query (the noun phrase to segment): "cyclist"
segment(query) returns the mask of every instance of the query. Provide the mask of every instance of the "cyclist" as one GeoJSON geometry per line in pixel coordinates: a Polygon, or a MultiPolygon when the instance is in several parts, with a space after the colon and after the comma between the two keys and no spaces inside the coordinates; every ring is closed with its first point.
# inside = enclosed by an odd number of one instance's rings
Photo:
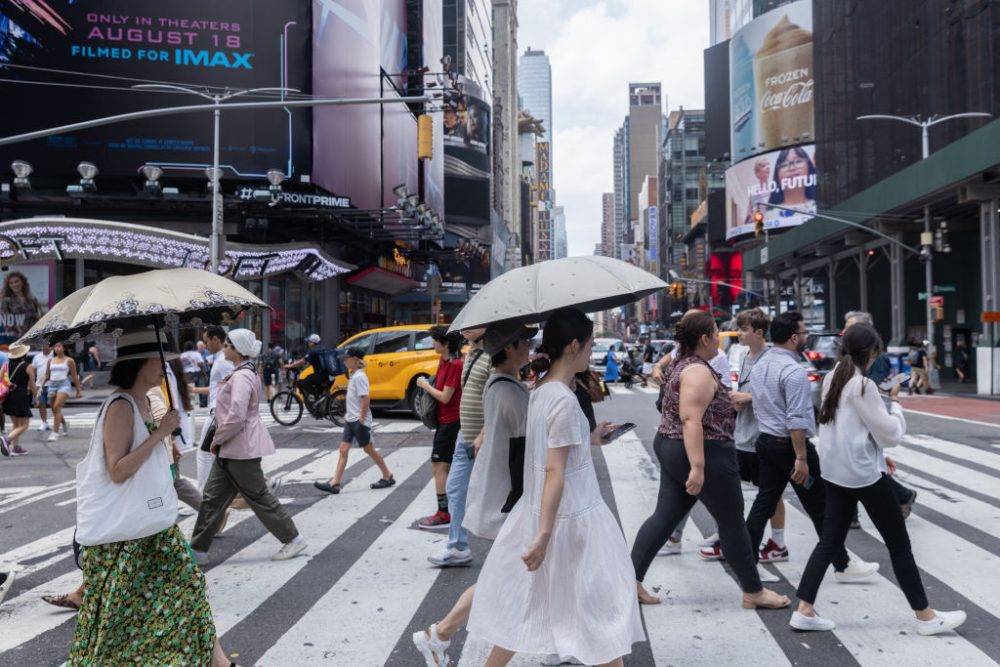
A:
{"type": "Polygon", "coordinates": [[[281,367],[285,370],[297,370],[308,364],[313,368],[313,374],[304,380],[299,381],[299,385],[305,390],[313,394],[320,395],[329,388],[333,380],[325,362],[325,357],[329,350],[320,348],[321,339],[318,334],[313,333],[305,339],[307,351],[304,357],[281,367]]]}

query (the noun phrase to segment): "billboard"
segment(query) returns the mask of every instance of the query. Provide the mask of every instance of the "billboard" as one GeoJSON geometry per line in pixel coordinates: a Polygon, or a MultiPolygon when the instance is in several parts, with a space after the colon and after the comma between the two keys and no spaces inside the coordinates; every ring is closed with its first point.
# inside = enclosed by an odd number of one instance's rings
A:
{"type": "Polygon", "coordinates": [[[55,302],[55,262],[43,262],[39,263],[14,265],[3,273],[2,287],[0,287],[0,345],[9,345],[17,340],[27,332],[55,302]]]}
{"type": "Polygon", "coordinates": [[[752,216],[758,205],[764,216],[764,229],[770,231],[799,225],[811,218],[817,212],[817,170],[815,162],[815,146],[811,144],[766,153],[741,162],[729,168],[725,173],[727,207],[726,214],[726,240],[754,232],[755,226],[752,216]],[[775,208],[767,204],[785,208],[775,208]]]}
{"type": "MultiPolygon", "coordinates": [[[[98,11],[93,3],[70,0],[51,0],[47,3],[0,3],[0,25],[4,26],[0,64],[67,70],[71,74],[7,67],[0,87],[4,99],[18,101],[5,115],[3,135],[15,134],[139,110],[201,103],[205,101],[186,93],[132,90],[133,85],[157,81],[196,87],[256,88],[285,86],[310,93],[311,9],[305,0],[248,0],[222,3],[197,0],[173,0],[168,3],[145,0],[102,0],[98,11]],[[84,72],[113,78],[83,77],[72,72],[84,72]],[[23,81],[43,81],[60,86],[29,84],[23,81]]],[[[159,163],[164,169],[201,171],[212,162],[213,117],[207,112],[128,121],[0,148],[0,163],[21,158],[33,163],[37,175],[73,175],[80,160],[93,161],[104,175],[134,175],[143,163],[159,163]]],[[[309,109],[280,109],[225,112],[221,124],[221,157],[227,173],[262,177],[268,168],[279,168],[293,176],[309,172],[311,120],[309,109]]]]}
{"type": "Polygon", "coordinates": [[[733,162],[781,147],[814,141],[812,1],[798,0],[763,14],[739,30],[729,43],[730,113],[732,157],[733,162]]]}

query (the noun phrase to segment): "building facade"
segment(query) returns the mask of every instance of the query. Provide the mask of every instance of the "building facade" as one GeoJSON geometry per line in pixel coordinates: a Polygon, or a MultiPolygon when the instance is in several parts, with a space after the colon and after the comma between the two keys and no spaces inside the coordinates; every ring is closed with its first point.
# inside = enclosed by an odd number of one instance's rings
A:
{"type": "Polygon", "coordinates": [[[628,149],[628,165],[629,181],[626,225],[633,228],[638,219],[639,195],[647,176],[657,177],[659,166],[659,154],[663,121],[663,104],[661,96],[661,86],[659,82],[629,83],[628,91],[629,97],[628,129],[627,133],[628,149]]]}
{"type": "Polygon", "coordinates": [[[601,234],[601,241],[598,247],[599,253],[595,249],[595,254],[599,254],[604,256],[613,256],[613,249],[615,242],[615,193],[602,193],[602,211],[601,234]]]}
{"type": "Polygon", "coordinates": [[[568,244],[566,222],[565,210],[563,206],[554,206],[552,219],[554,244],[553,242],[553,259],[559,259],[567,257],[568,253],[568,244]]]}
{"type": "Polygon", "coordinates": [[[614,204],[614,235],[610,255],[621,260],[622,252],[622,246],[627,240],[627,236],[629,189],[629,169],[628,165],[629,155],[628,131],[629,125],[627,116],[622,126],[616,131],[613,144],[614,204]]]}
{"type": "Polygon", "coordinates": [[[520,200],[520,170],[518,130],[517,19],[517,0],[492,0],[493,16],[494,95],[493,102],[493,207],[496,214],[493,244],[493,276],[521,265],[520,200]]]}

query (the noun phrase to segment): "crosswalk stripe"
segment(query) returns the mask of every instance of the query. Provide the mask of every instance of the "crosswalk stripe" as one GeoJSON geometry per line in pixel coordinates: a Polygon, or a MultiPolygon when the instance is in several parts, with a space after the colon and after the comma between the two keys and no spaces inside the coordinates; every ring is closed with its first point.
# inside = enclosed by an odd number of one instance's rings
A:
{"type": "Polygon", "coordinates": [[[610,393],[617,395],[627,395],[635,393],[632,389],[612,384],[607,384],[610,393]]]}
{"type": "MultiPolygon", "coordinates": [[[[817,612],[836,622],[835,634],[861,665],[884,665],[887,654],[900,664],[986,664],[988,657],[972,644],[960,636],[949,638],[949,642],[915,641],[913,629],[914,617],[901,590],[881,573],[865,582],[837,584],[832,566],[826,574],[816,600],[817,612]]],[[[794,587],[799,584],[809,557],[817,541],[815,529],[810,519],[792,503],[786,503],[786,521],[785,538],[791,557],[789,561],[776,564],[776,568],[794,587]]],[[[913,545],[918,566],[923,567],[922,554],[917,552],[919,545],[915,539],[913,545]]]]}
{"type": "Polygon", "coordinates": [[[333,657],[337,665],[384,665],[395,643],[388,640],[402,633],[438,575],[420,556],[432,552],[434,542],[440,542],[441,536],[408,528],[410,524],[420,518],[434,503],[434,483],[432,479],[400,516],[375,541],[362,556],[307,613],[302,616],[260,660],[261,664],[287,665],[312,663],[333,657]],[[330,630],[337,627],[338,636],[350,641],[330,642],[330,630]],[[379,593],[386,590],[393,591],[390,604],[389,596],[379,593]]]}
{"type": "Polygon", "coordinates": [[[968,525],[979,530],[989,531],[989,527],[1000,524],[1000,509],[952,489],[946,489],[916,473],[910,472],[903,473],[897,472],[898,480],[906,486],[916,487],[919,492],[915,508],[918,512],[920,507],[926,507],[936,511],[954,520],[968,525]]]}
{"type": "MultiPolygon", "coordinates": [[[[744,662],[748,647],[752,646],[754,661],[760,664],[790,664],[788,659],[758,615],[740,607],[741,593],[738,586],[717,563],[702,562],[696,555],[701,536],[693,521],[688,521],[682,555],[674,557],[656,557],[645,578],[647,588],[659,586],[665,599],[661,605],[642,607],[653,655],[666,664],[737,664],[744,662]],[[691,613],[695,607],[702,613],[691,613]]],[[[638,529],[655,507],[658,487],[659,467],[652,462],[637,435],[628,434],[615,443],[602,449],[610,474],[619,516],[629,545],[633,544],[638,529]]]]}
{"type": "Polygon", "coordinates": [[[1000,487],[1000,480],[993,476],[989,475],[904,447],[898,447],[888,451],[890,457],[909,467],[924,471],[944,479],[963,488],[987,496],[995,498],[1000,487]]]}
{"type": "Polygon", "coordinates": [[[638,391],[645,394],[659,394],[659,388],[655,386],[649,386],[643,387],[641,386],[637,387],[638,391]]]}
{"type": "Polygon", "coordinates": [[[73,481],[69,481],[58,484],[49,486],[37,486],[13,487],[6,489],[0,489],[0,495],[3,499],[0,503],[0,507],[4,507],[20,501],[29,502],[33,502],[33,496],[47,491],[62,490],[73,487],[76,483],[73,481]]]}
{"type": "MultiPolygon", "coordinates": [[[[338,496],[323,499],[297,514],[293,519],[301,535],[308,541],[307,556],[276,563],[268,560],[278,547],[277,542],[269,533],[206,572],[207,584],[218,631],[224,633],[249,614],[279,589],[317,554],[335,540],[386,497],[386,492],[371,491],[367,486],[380,477],[377,467],[372,466],[348,484],[338,496]],[[252,581],[252,586],[245,586],[248,580],[252,581]]],[[[431,448],[421,447],[400,448],[385,458],[399,484],[428,462],[431,448]]],[[[330,626],[325,626],[324,632],[328,632],[330,626]]],[[[338,581],[337,592],[342,589],[338,581]]]]}
{"type": "Polygon", "coordinates": [[[1000,453],[992,452],[988,450],[923,434],[912,434],[905,437],[906,444],[912,444],[944,454],[959,458],[1000,471],[1000,453]]]}

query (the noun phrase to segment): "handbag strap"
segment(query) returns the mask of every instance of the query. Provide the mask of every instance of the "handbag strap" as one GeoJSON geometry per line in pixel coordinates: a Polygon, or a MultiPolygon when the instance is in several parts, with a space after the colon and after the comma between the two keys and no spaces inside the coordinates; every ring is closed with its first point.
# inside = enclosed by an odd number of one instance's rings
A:
{"type": "Polygon", "coordinates": [[[463,376],[462,381],[462,387],[464,388],[475,365],[483,354],[485,353],[485,349],[479,348],[474,351],[474,355],[468,365],[468,367],[463,376]]]}

